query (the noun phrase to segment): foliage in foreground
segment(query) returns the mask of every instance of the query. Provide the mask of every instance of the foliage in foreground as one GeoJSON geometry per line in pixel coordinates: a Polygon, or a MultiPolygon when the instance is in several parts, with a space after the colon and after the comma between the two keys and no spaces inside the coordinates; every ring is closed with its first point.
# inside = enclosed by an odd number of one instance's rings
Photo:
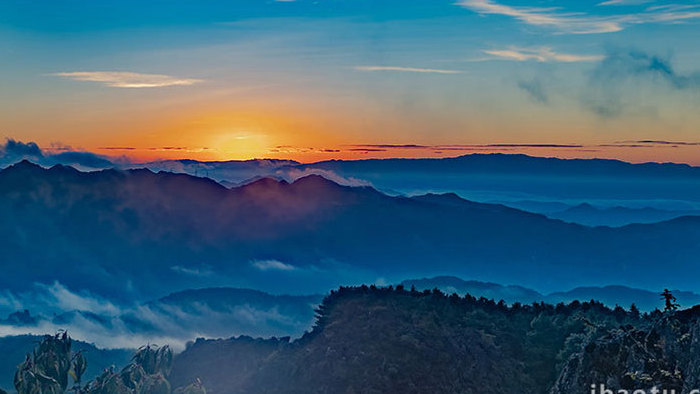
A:
{"type": "Polygon", "coordinates": [[[82,352],[73,352],[71,339],[65,331],[54,335],[47,335],[19,366],[15,375],[14,386],[19,394],[59,394],[70,392],[81,394],[205,394],[206,391],[199,380],[185,387],[172,390],[168,377],[172,368],[173,356],[172,350],[167,346],[146,345],[140,348],[133,357],[131,363],[118,372],[112,367],[106,370],[94,380],[83,385],[82,379],[87,366],[87,360],[82,352]],[[73,385],[68,387],[70,381],[73,385]]]}

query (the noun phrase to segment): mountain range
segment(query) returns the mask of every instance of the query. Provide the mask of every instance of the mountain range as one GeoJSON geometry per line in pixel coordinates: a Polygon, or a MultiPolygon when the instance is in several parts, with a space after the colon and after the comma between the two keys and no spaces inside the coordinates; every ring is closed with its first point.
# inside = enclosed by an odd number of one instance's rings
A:
{"type": "Polygon", "coordinates": [[[335,160],[312,163],[299,163],[291,160],[263,159],[236,161],[163,160],[144,163],[131,163],[122,159],[110,161],[105,157],[85,152],[66,152],[54,155],[42,155],[35,145],[34,155],[0,157],[0,168],[27,157],[47,167],[57,164],[71,165],[83,170],[148,168],[155,172],[163,171],[210,178],[227,187],[236,187],[267,177],[290,182],[308,175],[321,175],[339,184],[351,186],[371,186],[389,195],[411,195],[453,192],[472,201],[501,204],[537,213],[559,213],[551,217],[586,225],[600,225],[621,226],[628,224],[657,222],[700,212],[700,190],[697,167],[671,163],[651,163],[633,164],[615,160],[591,159],[561,159],[509,154],[471,154],[452,158],[432,159],[401,159],[335,160]],[[596,211],[581,212],[581,203],[595,207],[596,211]],[[569,209],[573,212],[560,212],[569,209]],[[560,209],[551,209],[558,205],[560,209]]]}
{"type": "Polygon", "coordinates": [[[636,164],[610,159],[566,159],[538,157],[521,154],[503,154],[499,153],[485,154],[477,153],[448,158],[444,158],[339,160],[333,160],[310,163],[301,163],[289,160],[259,159],[255,160],[233,161],[166,160],[130,165],[139,168],[149,168],[155,171],[163,170],[173,172],[209,177],[213,179],[241,182],[256,175],[261,176],[279,174],[284,174],[293,169],[300,171],[327,170],[342,176],[357,176],[372,180],[380,178],[382,174],[403,173],[463,174],[516,175],[559,177],[607,178],[628,179],[634,178],[683,179],[696,179],[700,177],[700,168],[685,164],[669,163],[642,163],[636,164]]]}
{"type": "Polygon", "coordinates": [[[396,281],[406,277],[434,276],[442,273],[522,285],[550,292],[587,284],[604,282],[648,288],[666,287],[696,289],[692,277],[699,272],[694,260],[700,250],[700,217],[683,217],[661,223],[608,228],[576,225],[495,204],[484,204],[465,200],[454,194],[428,194],[411,197],[386,195],[373,188],[342,186],[315,174],[289,182],[266,178],[232,189],[206,178],[146,170],[107,170],[84,173],[62,165],[46,169],[25,161],[0,171],[0,211],[6,219],[0,227],[0,249],[8,263],[0,282],[1,287],[17,291],[37,283],[59,282],[67,286],[115,298],[145,299],[187,288],[229,286],[253,288],[274,293],[306,294],[323,292],[341,283],[396,281]]]}
{"type": "Polygon", "coordinates": [[[596,207],[587,203],[584,203],[559,211],[544,213],[548,217],[573,223],[577,223],[590,226],[604,226],[619,227],[634,223],[655,223],[670,220],[684,216],[700,216],[700,211],[690,210],[665,210],[647,207],[643,208],[613,207],[596,207]]]}
{"type": "Polygon", "coordinates": [[[216,162],[200,162],[189,160],[169,160],[137,165],[157,171],[164,170],[198,176],[207,176],[228,187],[234,187],[265,177],[272,177],[291,181],[310,174],[321,175],[343,185],[358,186],[370,185],[390,195],[410,195],[453,192],[469,200],[488,203],[498,203],[570,222],[592,226],[622,226],[635,223],[653,223],[684,216],[700,214],[699,168],[682,164],[666,163],[651,163],[633,164],[615,160],[591,159],[576,159],[570,160],[507,154],[471,154],[452,158],[432,159],[403,159],[335,160],[304,164],[281,160],[259,160],[216,162]]]}

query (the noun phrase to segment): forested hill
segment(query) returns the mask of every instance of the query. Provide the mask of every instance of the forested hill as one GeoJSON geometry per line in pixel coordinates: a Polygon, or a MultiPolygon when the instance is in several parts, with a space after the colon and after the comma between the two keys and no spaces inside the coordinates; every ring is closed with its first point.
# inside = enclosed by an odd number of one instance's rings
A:
{"type": "Polygon", "coordinates": [[[175,359],[172,380],[176,387],[200,377],[209,393],[356,393],[393,392],[416,393],[548,393],[557,382],[565,365],[569,374],[573,373],[568,362],[590,344],[620,327],[637,327],[642,331],[666,316],[658,311],[643,315],[618,308],[610,309],[597,302],[576,302],[556,305],[540,304],[509,306],[482,298],[449,296],[437,291],[408,291],[401,286],[394,288],[363,287],[341,288],[328,296],[317,310],[317,323],[312,331],[293,343],[288,338],[267,340],[244,337],[222,340],[198,340],[175,359]]]}

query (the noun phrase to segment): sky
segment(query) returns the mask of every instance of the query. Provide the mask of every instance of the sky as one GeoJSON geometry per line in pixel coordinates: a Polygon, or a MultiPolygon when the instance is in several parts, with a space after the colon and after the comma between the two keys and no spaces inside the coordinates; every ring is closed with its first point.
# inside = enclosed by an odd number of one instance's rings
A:
{"type": "Polygon", "coordinates": [[[654,161],[700,164],[700,3],[696,1],[613,0],[577,1],[551,0],[302,0],[154,1],[3,0],[0,9],[0,138],[37,143],[44,150],[59,152],[78,150],[138,161],[174,158],[213,160],[285,158],[303,161],[381,157],[446,157],[478,152],[524,153],[541,156],[615,158],[635,162],[654,161]]]}

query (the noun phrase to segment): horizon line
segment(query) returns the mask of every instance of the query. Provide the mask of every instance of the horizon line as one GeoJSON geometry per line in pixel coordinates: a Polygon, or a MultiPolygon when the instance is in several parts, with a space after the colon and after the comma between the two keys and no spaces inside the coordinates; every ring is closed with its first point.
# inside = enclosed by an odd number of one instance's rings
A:
{"type": "MultiPolygon", "coordinates": [[[[133,167],[163,162],[191,161],[197,163],[224,163],[266,161],[282,161],[291,162],[301,165],[310,165],[328,162],[350,162],[373,161],[402,160],[410,161],[427,160],[449,160],[472,156],[522,156],[530,158],[566,161],[610,161],[633,165],[671,165],[686,166],[692,168],[700,168],[700,164],[696,165],[690,163],[677,161],[632,161],[619,158],[599,157],[560,157],[552,155],[538,155],[519,152],[506,152],[495,151],[491,152],[473,152],[453,156],[435,157],[428,156],[412,157],[399,156],[364,158],[332,158],[321,160],[303,161],[289,158],[257,157],[246,159],[200,160],[189,157],[156,159],[148,161],[112,162],[113,167],[103,167],[99,169],[117,168],[136,169],[133,167]]],[[[2,167],[0,165],[0,170],[4,169],[22,162],[28,162],[41,167],[50,168],[56,166],[65,166],[80,170],[74,166],[80,163],[71,163],[65,164],[58,162],[48,165],[43,165],[39,163],[36,157],[22,157],[2,167]]],[[[70,151],[76,153],[95,154],[90,151],[70,151]]],[[[103,156],[107,159],[114,158],[109,156],[103,156]]]]}

